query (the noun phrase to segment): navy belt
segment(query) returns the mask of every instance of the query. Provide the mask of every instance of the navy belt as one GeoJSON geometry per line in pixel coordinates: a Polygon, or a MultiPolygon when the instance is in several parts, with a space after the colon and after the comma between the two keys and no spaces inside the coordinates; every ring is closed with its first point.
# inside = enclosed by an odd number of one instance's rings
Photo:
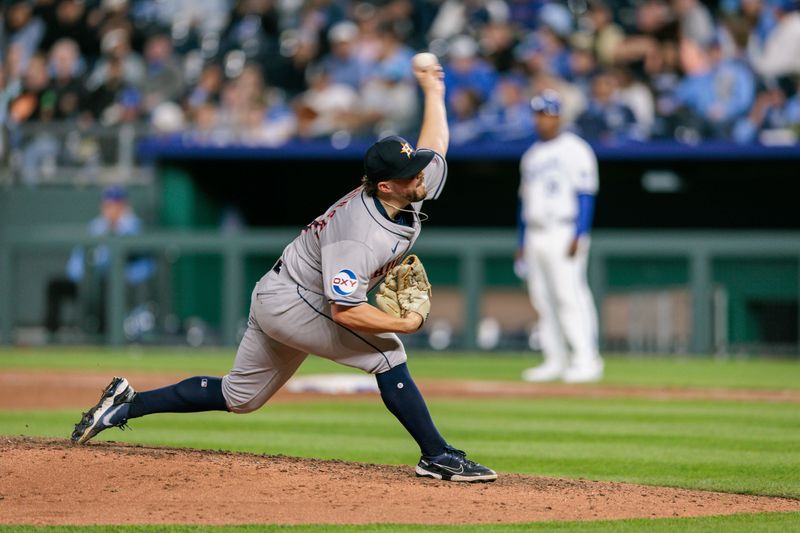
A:
{"type": "Polygon", "coordinates": [[[279,259],[272,268],[273,271],[277,274],[279,274],[281,270],[283,264],[282,259],[279,259]]]}

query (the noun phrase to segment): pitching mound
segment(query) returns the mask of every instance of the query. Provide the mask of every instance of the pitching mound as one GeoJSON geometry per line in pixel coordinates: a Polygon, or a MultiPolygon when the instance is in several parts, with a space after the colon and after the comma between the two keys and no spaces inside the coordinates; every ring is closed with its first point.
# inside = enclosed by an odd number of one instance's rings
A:
{"type": "Polygon", "coordinates": [[[53,525],[182,523],[187,524],[240,524],[251,523],[290,524],[326,523],[345,524],[386,523],[440,524],[522,522],[552,520],[583,520],[714,515],[753,512],[800,510],[800,501],[604,482],[533,477],[501,473],[496,483],[468,485],[416,478],[411,466],[391,466],[236,453],[150,447],[116,443],[97,443],[76,447],[63,440],[0,437],[0,523],[53,525]]]}

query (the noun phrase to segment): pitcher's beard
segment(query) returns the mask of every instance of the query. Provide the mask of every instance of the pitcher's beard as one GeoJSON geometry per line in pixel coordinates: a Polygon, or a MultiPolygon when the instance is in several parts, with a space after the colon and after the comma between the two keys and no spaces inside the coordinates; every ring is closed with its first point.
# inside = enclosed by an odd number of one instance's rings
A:
{"type": "Polygon", "coordinates": [[[415,189],[404,196],[404,200],[410,204],[415,202],[419,202],[424,200],[427,194],[426,186],[422,185],[422,186],[415,189]]]}
{"type": "Polygon", "coordinates": [[[424,201],[428,193],[424,183],[416,188],[396,197],[403,200],[397,203],[404,204],[405,205],[396,205],[388,201],[381,199],[381,201],[384,205],[392,207],[397,210],[415,214],[418,218],[419,222],[423,222],[429,218],[425,213],[416,211],[412,208],[408,209],[412,203],[424,201]]]}

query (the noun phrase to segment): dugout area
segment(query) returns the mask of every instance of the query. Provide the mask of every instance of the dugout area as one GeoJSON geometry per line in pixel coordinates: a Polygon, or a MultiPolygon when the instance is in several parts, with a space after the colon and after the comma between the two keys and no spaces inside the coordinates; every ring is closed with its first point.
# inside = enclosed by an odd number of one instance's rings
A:
{"type": "MultiPolygon", "coordinates": [[[[776,253],[755,254],[745,244],[741,255],[731,252],[711,260],[703,305],[710,306],[702,344],[695,343],[697,304],[691,300],[693,267],[689,257],[679,254],[630,253],[607,257],[598,283],[596,270],[589,274],[603,319],[602,342],[606,349],[670,352],[700,351],[733,352],[797,353],[800,258],[789,248],[776,253]]],[[[706,235],[710,243],[725,235],[793,236],[800,227],[791,195],[775,193],[789,189],[795,179],[792,156],[768,151],[734,158],[729,153],[660,153],[651,147],[637,158],[632,151],[599,150],[601,190],[596,203],[595,235],[612,232],[623,239],[628,231],[655,238],[667,231],[674,237],[706,235]]],[[[132,188],[132,203],[151,231],[182,230],[224,232],[243,230],[270,231],[275,228],[298,231],[358,180],[361,164],[357,146],[338,154],[323,150],[182,151],[163,147],[151,154],[157,188],[132,188]]],[[[437,255],[424,258],[434,284],[448,303],[440,317],[451,331],[451,347],[521,348],[527,346],[535,314],[529,310],[524,288],[513,274],[512,261],[518,169],[512,146],[503,151],[470,155],[454,149],[448,159],[450,176],[444,196],[424,207],[430,216],[423,239],[434,230],[448,231],[489,229],[505,235],[510,250],[487,255],[481,265],[482,303],[471,318],[457,311],[472,301],[465,297],[465,272],[460,257],[437,255]],[[471,338],[465,329],[478,328],[485,317],[494,320],[501,333],[495,342],[483,343],[475,333],[471,338]]],[[[181,324],[200,323],[207,333],[203,342],[213,344],[235,338],[235,333],[226,333],[226,286],[221,281],[225,266],[220,253],[163,254],[159,278],[151,291],[159,294],[159,317],[171,316],[181,324]]],[[[56,208],[65,226],[80,231],[96,209],[100,187],[73,190],[52,187],[40,190],[10,189],[0,194],[0,217],[7,234],[43,226],[56,208]]],[[[11,283],[14,319],[7,331],[36,326],[41,319],[46,279],[61,271],[67,249],[29,252],[15,259],[12,268],[27,274],[11,283]]],[[[248,254],[237,292],[239,322],[245,314],[251,285],[278,258],[274,252],[248,254]]],[[[428,348],[429,338],[418,335],[410,344],[428,348]]],[[[475,247],[486,244],[476,236],[475,247]]]]}

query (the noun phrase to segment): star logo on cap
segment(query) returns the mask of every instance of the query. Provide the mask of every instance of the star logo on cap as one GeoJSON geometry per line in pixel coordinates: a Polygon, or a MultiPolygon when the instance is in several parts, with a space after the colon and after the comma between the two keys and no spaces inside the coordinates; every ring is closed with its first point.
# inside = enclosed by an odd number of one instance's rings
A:
{"type": "Polygon", "coordinates": [[[413,151],[409,143],[404,143],[401,149],[401,153],[405,154],[409,159],[411,158],[413,151]]]}

